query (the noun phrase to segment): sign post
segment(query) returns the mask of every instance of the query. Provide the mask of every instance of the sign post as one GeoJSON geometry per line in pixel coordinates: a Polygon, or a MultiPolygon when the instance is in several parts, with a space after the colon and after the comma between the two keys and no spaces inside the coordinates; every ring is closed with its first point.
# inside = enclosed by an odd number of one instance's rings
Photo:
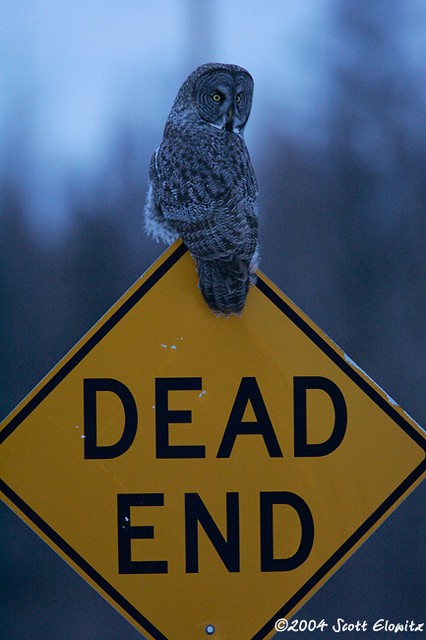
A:
{"type": "Polygon", "coordinates": [[[424,477],[426,441],[423,430],[262,274],[249,294],[243,317],[216,317],[205,304],[198,290],[193,260],[179,241],[149,269],[2,424],[0,455],[4,501],[142,633],[157,640],[201,640],[205,638],[256,640],[273,637],[276,620],[290,617],[361,544],[424,477]]]}

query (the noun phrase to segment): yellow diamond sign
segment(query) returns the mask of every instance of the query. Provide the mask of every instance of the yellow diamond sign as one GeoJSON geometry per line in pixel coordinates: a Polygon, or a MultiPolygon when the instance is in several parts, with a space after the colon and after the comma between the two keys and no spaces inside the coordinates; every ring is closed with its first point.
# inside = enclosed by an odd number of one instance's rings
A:
{"type": "Polygon", "coordinates": [[[243,317],[217,317],[208,310],[198,290],[194,263],[183,245],[178,242],[133,286],[2,424],[0,448],[3,492],[6,502],[143,634],[157,640],[204,640],[209,634],[218,639],[258,640],[273,636],[275,622],[294,613],[347,558],[421,480],[425,472],[425,433],[293,304],[262,275],[250,292],[243,317]]]}

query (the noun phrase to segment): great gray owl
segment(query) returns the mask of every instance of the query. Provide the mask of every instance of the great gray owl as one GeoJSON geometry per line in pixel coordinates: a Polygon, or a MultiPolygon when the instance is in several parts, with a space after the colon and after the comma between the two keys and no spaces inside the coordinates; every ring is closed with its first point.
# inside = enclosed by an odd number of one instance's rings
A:
{"type": "Polygon", "coordinates": [[[257,193],[256,179],[243,137],[243,132],[250,113],[253,90],[252,76],[244,68],[229,64],[209,63],[198,67],[181,86],[165,125],[162,142],[151,159],[149,176],[150,180],[144,212],[146,232],[156,239],[170,244],[180,236],[196,261],[200,289],[209,307],[218,314],[242,313],[250,283],[256,282],[255,272],[258,264],[257,234],[258,230],[256,199],[257,193]]]}

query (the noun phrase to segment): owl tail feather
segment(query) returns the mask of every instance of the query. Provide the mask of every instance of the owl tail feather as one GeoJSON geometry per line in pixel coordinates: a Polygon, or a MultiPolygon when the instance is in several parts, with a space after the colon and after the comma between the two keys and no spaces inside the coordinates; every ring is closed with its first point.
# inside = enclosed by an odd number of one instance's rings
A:
{"type": "Polygon", "coordinates": [[[250,283],[249,265],[235,256],[230,259],[210,260],[197,259],[197,269],[200,289],[205,300],[210,308],[216,313],[225,315],[234,314],[241,314],[244,307],[250,283]]]}

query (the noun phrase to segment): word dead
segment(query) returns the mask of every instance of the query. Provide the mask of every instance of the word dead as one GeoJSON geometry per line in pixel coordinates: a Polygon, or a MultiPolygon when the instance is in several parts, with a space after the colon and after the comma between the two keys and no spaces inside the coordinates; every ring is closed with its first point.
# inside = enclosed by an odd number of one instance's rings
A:
{"type": "MultiPolygon", "coordinates": [[[[84,455],[86,459],[109,459],[119,457],[130,448],[137,434],[138,422],[138,412],[136,402],[128,387],[118,380],[107,378],[90,378],[84,380],[84,455]],[[119,440],[111,445],[97,445],[97,396],[106,392],[113,393],[119,398],[123,406],[125,418],[123,432],[119,440]]],[[[314,376],[303,376],[293,378],[294,426],[294,457],[317,457],[327,455],[335,450],[341,443],[345,434],[347,421],[347,410],[343,394],[334,382],[324,377],[314,376]],[[328,439],[321,443],[308,443],[307,407],[307,394],[308,390],[320,390],[328,395],[334,407],[335,419],[332,431],[328,439]]],[[[230,458],[237,436],[258,434],[262,437],[270,457],[283,457],[283,453],[255,377],[242,377],[216,456],[218,458],[230,458]],[[243,421],[244,414],[249,402],[256,417],[256,421],[243,421]]],[[[192,423],[192,412],[188,410],[170,410],[169,405],[169,391],[202,391],[202,377],[188,377],[186,378],[157,378],[155,382],[155,413],[156,459],[175,458],[206,458],[205,445],[170,445],[169,440],[169,432],[170,424],[192,423]]]]}
{"type": "MultiPolygon", "coordinates": [[[[259,515],[260,537],[259,563],[261,572],[294,570],[306,561],[314,544],[315,528],[312,513],[304,498],[288,490],[259,491],[258,504],[252,506],[259,515]],[[274,508],[277,504],[292,507],[300,522],[300,539],[296,551],[289,557],[278,556],[274,544],[274,508]]],[[[134,397],[128,387],[118,380],[110,378],[86,378],[84,382],[84,459],[112,459],[123,455],[131,446],[137,434],[138,424],[138,408],[134,397]],[[98,401],[103,393],[112,393],[120,400],[124,411],[124,426],[120,437],[114,444],[98,445],[98,401]]],[[[321,376],[299,376],[293,378],[294,457],[323,457],[335,451],[343,441],[347,424],[347,409],[343,393],[333,381],[321,376]],[[334,410],[334,423],[329,437],[322,442],[309,443],[307,399],[309,390],[319,390],[328,395],[334,410]]],[[[230,572],[240,572],[240,516],[239,493],[230,491],[225,493],[226,531],[221,531],[201,496],[194,492],[184,493],[182,498],[184,506],[185,570],[187,574],[199,572],[199,533],[202,529],[226,568],[230,572]]],[[[285,457],[255,377],[242,377],[216,454],[216,458],[230,458],[238,438],[255,435],[260,436],[271,458],[285,457]],[[256,420],[244,420],[245,410],[250,403],[256,420]]],[[[158,507],[167,511],[167,501],[164,493],[141,493],[117,494],[117,523],[118,569],[120,574],[157,574],[168,573],[168,561],[164,558],[156,560],[136,559],[132,557],[132,540],[140,539],[153,540],[155,536],[152,525],[134,526],[130,520],[135,508],[158,507]]],[[[202,391],[202,377],[167,377],[155,379],[155,454],[157,459],[202,459],[206,457],[206,447],[202,444],[171,444],[169,435],[172,424],[192,423],[192,411],[171,409],[169,405],[169,392],[202,391]]]]}

